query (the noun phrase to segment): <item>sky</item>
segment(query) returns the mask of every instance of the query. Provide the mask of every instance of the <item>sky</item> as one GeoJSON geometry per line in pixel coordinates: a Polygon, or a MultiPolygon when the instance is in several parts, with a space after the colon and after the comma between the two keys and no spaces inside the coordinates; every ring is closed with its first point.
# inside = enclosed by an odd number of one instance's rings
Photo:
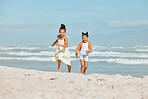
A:
{"type": "Polygon", "coordinates": [[[0,0],[0,45],[49,45],[54,42],[57,38],[59,27],[60,29],[60,24],[65,24],[67,31],[66,35],[69,37],[68,41],[70,45],[78,45],[81,40],[81,33],[88,31],[89,33],[89,40],[94,46],[97,45],[148,45],[148,0],[0,0]]]}

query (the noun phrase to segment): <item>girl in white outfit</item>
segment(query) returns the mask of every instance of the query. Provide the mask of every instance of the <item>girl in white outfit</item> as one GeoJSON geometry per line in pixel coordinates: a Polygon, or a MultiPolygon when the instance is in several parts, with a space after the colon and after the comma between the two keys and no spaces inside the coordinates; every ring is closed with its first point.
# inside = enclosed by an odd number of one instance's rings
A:
{"type": "Polygon", "coordinates": [[[61,24],[61,26],[59,30],[60,35],[57,36],[58,39],[52,44],[50,45],[53,46],[56,44],[58,46],[57,50],[55,54],[52,58],[52,62],[54,62],[54,63],[58,61],[58,68],[57,72],[60,72],[61,61],[65,64],[66,64],[68,68],[68,72],[71,72],[71,67],[70,58],[68,46],[68,39],[65,35],[66,31],[65,25],[63,24],[61,24]]]}
{"type": "Polygon", "coordinates": [[[76,58],[78,58],[78,53],[80,50],[80,55],[81,69],[81,74],[82,72],[85,76],[85,72],[88,66],[88,56],[91,51],[92,53],[92,46],[90,42],[88,40],[88,32],[84,33],[82,31],[82,42],[80,42],[76,49],[76,58]]]}

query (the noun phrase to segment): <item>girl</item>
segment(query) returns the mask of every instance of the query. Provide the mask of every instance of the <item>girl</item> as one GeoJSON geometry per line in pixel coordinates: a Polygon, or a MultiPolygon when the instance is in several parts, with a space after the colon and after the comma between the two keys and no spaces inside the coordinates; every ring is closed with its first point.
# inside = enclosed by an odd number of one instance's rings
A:
{"type": "Polygon", "coordinates": [[[66,29],[64,24],[61,24],[61,26],[59,30],[59,34],[60,33],[57,37],[58,39],[52,44],[50,45],[53,46],[56,44],[58,46],[56,54],[52,57],[52,60],[54,63],[58,61],[58,68],[57,72],[60,72],[61,61],[66,64],[68,68],[68,72],[71,72],[71,68],[70,59],[68,45],[68,40],[66,36],[65,37],[66,29]]]}
{"type": "Polygon", "coordinates": [[[76,49],[76,58],[78,58],[78,53],[80,50],[80,55],[81,69],[81,73],[85,75],[86,69],[87,69],[88,61],[88,53],[92,52],[92,46],[90,42],[88,40],[88,32],[84,33],[82,31],[82,42],[80,42],[76,49]]]}

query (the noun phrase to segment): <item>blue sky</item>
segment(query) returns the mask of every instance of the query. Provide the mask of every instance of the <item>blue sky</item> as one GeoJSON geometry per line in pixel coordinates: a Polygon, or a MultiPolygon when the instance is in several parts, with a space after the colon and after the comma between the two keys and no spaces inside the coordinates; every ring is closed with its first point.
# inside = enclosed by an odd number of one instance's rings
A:
{"type": "Polygon", "coordinates": [[[47,45],[51,44],[55,39],[56,41],[56,36],[61,23],[65,24],[67,28],[67,36],[69,36],[69,45],[77,45],[81,40],[81,31],[88,31],[90,36],[89,39],[93,45],[148,45],[148,6],[148,0],[72,0],[74,1],[66,0],[0,0],[0,45],[47,45]]]}

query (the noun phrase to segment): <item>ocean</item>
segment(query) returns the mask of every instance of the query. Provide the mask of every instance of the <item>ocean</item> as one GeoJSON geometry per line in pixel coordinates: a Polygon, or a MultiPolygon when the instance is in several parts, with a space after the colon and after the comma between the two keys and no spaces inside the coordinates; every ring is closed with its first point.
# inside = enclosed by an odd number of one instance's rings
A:
{"type": "MultiPolygon", "coordinates": [[[[132,76],[139,77],[146,75],[148,75],[148,46],[142,45],[135,45],[133,46],[93,46],[93,50],[89,55],[88,68],[86,72],[86,74],[98,73],[101,74],[108,74],[110,75],[115,74],[128,75],[132,76]]],[[[44,46],[0,46],[0,66],[6,66],[20,68],[29,69],[33,69],[43,71],[56,72],[58,65],[57,63],[52,63],[51,61],[51,57],[55,54],[57,46],[52,47],[44,46]]],[[[81,67],[79,59],[75,58],[75,52],[76,46],[69,46],[71,60],[72,72],[76,73],[80,73],[80,67],[81,67]]],[[[67,67],[66,65],[62,63],[61,66],[61,72],[67,72],[67,67]]]]}

